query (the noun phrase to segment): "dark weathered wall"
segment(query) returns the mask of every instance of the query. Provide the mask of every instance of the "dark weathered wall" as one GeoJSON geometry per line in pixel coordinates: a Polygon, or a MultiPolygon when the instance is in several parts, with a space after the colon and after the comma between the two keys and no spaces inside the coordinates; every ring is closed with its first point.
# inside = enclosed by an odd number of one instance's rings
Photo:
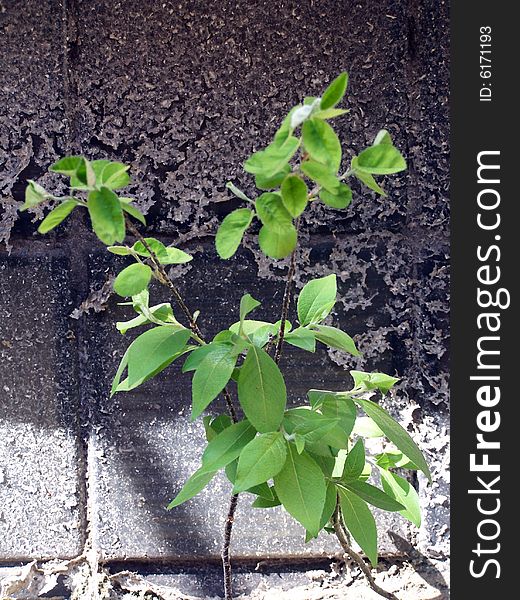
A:
{"type": "MultiPolygon", "coordinates": [[[[117,266],[88,231],[80,215],[45,239],[35,233],[34,214],[17,215],[26,178],[40,179],[51,162],[66,152],[82,152],[90,158],[106,157],[130,163],[134,183],[129,190],[149,216],[149,233],[184,246],[196,255],[178,282],[193,309],[201,309],[203,328],[210,334],[235,318],[237,301],[246,290],[263,301],[263,315],[272,315],[280,301],[285,263],[271,265],[258,253],[253,235],[236,258],[225,264],[217,260],[211,243],[218,221],[238,203],[224,191],[228,179],[249,190],[252,182],[239,165],[252,151],[264,145],[287,110],[305,94],[318,94],[341,69],[351,74],[348,94],[349,116],[339,121],[345,152],[363,149],[381,126],[389,129],[409,161],[409,172],[387,180],[388,199],[362,191],[345,213],[315,207],[303,223],[298,287],[314,274],[338,273],[340,298],[335,317],[357,340],[365,358],[356,360],[323,351],[312,357],[288,350],[284,362],[295,401],[310,387],[343,386],[349,368],[359,367],[397,373],[403,378],[397,397],[388,402],[427,452],[436,477],[433,487],[417,480],[425,510],[425,524],[418,533],[398,520],[381,520],[382,527],[418,544],[426,556],[445,556],[448,538],[447,477],[448,200],[448,13],[445,1],[252,1],[188,2],[5,0],[0,1],[0,191],[3,208],[0,235],[7,249],[1,251],[0,352],[2,356],[0,446],[0,559],[79,555],[89,527],[95,544],[108,559],[159,557],[169,559],[217,555],[223,511],[214,498],[225,498],[226,485],[222,480],[205,496],[169,514],[163,508],[186,475],[196,466],[202,437],[199,426],[188,425],[189,383],[174,367],[135,393],[108,400],[108,382],[127,342],[112,327],[115,317],[124,313],[110,297],[103,312],[69,316],[92,292],[100,289],[117,266]]],[[[255,514],[258,526],[235,544],[237,555],[306,555],[334,551],[330,539],[305,548],[287,520],[276,513],[255,514]]],[[[403,551],[406,542],[385,534],[383,545],[387,552],[403,551]]],[[[41,179],[50,186],[60,186],[59,179],[46,175],[41,179]]],[[[243,501],[237,520],[250,518],[243,501]]]]}

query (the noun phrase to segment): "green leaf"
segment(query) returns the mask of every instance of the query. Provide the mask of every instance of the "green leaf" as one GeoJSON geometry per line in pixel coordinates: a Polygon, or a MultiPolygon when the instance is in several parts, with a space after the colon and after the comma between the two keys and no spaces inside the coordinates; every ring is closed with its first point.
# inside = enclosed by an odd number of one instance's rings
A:
{"type": "Polygon", "coordinates": [[[116,242],[122,242],[125,236],[125,222],[123,212],[118,198],[115,193],[103,186],[99,191],[93,191],[89,193],[87,204],[94,232],[101,241],[107,245],[112,245],[116,242]]]}
{"type": "Polygon", "coordinates": [[[138,208],[124,201],[122,197],[120,199],[121,206],[124,212],[126,212],[144,225],[146,225],[146,218],[138,208]]]}
{"type": "Polygon", "coordinates": [[[155,238],[151,237],[146,237],[148,238],[144,238],[144,243],[138,240],[132,247],[133,251],[139,255],[145,257],[150,257],[151,255],[147,248],[147,245],[153,253],[159,258],[161,254],[165,256],[166,248],[164,244],[155,238]]]}
{"type": "Polygon", "coordinates": [[[45,189],[33,180],[28,180],[25,192],[25,201],[19,211],[24,211],[29,208],[31,208],[53,197],[52,195],[48,193],[45,189]]]}
{"type": "Polygon", "coordinates": [[[349,490],[338,486],[338,490],[344,523],[356,541],[365,553],[374,567],[377,565],[377,530],[374,518],[366,502],[349,490]]]}
{"type": "Polygon", "coordinates": [[[294,434],[294,441],[297,452],[300,454],[304,451],[306,442],[305,438],[299,434],[295,433],[297,434],[294,434]]]}
{"type": "Polygon", "coordinates": [[[431,474],[428,466],[420,450],[406,430],[400,425],[379,405],[369,400],[358,398],[353,399],[364,411],[379,427],[384,432],[385,436],[415,464],[426,476],[431,481],[431,474]]]}
{"type": "Polygon", "coordinates": [[[346,483],[358,479],[362,473],[365,465],[365,448],[362,440],[358,439],[347,455],[342,474],[342,478],[346,483]]]}
{"type": "Polygon", "coordinates": [[[297,232],[294,226],[288,222],[287,227],[284,231],[272,230],[264,225],[260,230],[258,238],[260,247],[267,256],[274,259],[280,259],[289,256],[295,248],[297,243],[297,232]]]}
{"type": "Polygon", "coordinates": [[[304,210],[307,204],[308,198],[308,190],[304,181],[296,175],[289,175],[282,181],[281,188],[282,200],[285,207],[292,217],[298,217],[304,210]]]}
{"type": "Polygon", "coordinates": [[[249,320],[245,319],[242,323],[238,322],[230,326],[229,330],[238,336],[242,325],[242,335],[246,337],[254,346],[262,347],[267,343],[269,336],[274,334],[275,325],[263,321],[249,320]]]}
{"type": "Polygon", "coordinates": [[[284,426],[288,433],[294,433],[299,435],[305,439],[306,444],[316,444],[321,443],[338,448],[346,447],[348,440],[339,424],[339,420],[336,418],[327,417],[317,412],[312,411],[302,407],[287,410],[284,420],[284,426]]]}
{"type": "Polygon", "coordinates": [[[238,248],[242,240],[243,235],[250,225],[254,214],[252,210],[245,208],[241,208],[233,211],[224,218],[216,234],[216,250],[220,257],[224,259],[228,259],[234,255],[238,248]]]}
{"type": "Polygon", "coordinates": [[[360,354],[356,347],[352,338],[344,332],[334,327],[315,324],[311,326],[317,340],[327,345],[327,346],[345,351],[355,356],[360,356],[360,354]]]}
{"type": "Polygon", "coordinates": [[[346,109],[329,108],[324,110],[320,110],[312,114],[314,118],[316,118],[328,120],[336,117],[341,116],[350,112],[350,111],[346,109]]]}
{"type": "Polygon", "coordinates": [[[196,369],[192,384],[192,411],[191,416],[192,420],[198,417],[226,386],[230,379],[236,363],[237,357],[232,354],[232,347],[227,344],[210,344],[212,350],[206,354],[196,369]]]}
{"type": "Polygon", "coordinates": [[[92,167],[96,175],[97,184],[102,185],[110,189],[119,189],[125,187],[130,182],[130,178],[127,172],[130,167],[118,162],[103,161],[92,161],[92,167]],[[102,167],[96,170],[96,166],[102,167]]]}
{"type": "Polygon", "coordinates": [[[157,239],[149,237],[150,238],[144,238],[146,245],[143,242],[139,241],[133,245],[132,250],[139,255],[145,257],[152,257],[146,246],[154,253],[159,262],[164,265],[175,264],[183,264],[191,261],[193,257],[179,249],[171,246],[167,247],[157,239]]]}
{"type": "Polygon", "coordinates": [[[329,167],[313,160],[306,160],[301,165],[301,170],[312,180],[332,194],[337,194],[339,191],[341,182],[338,179],[335,174],[330,171],[329,167]]]}
{"type": "Polygon", "coordinates": [[[119,273],[114,281],[114,290],[121,296],[133,296],[147,288],[152,276],[152,271],[149,266],[139,263],[135,263],[125,268],[119,273]]]}
{"type": "Polygon", "coordinates": [[[418,494],[411,484],[405,479],[395,474],[384,469],[380,469],[381,478],[383,487],[386,493],[393,498],[399,503],[404,506],[403,510],[398,511],[402,516],[418,527],[421,527],[421,514],[418,494]]]}
{"type": "Polygon", "coordinates": [[[361,181],[365,185],[370,189],[374,191],[378,194],[385,197],[387,196],[386,192],[379,186],[372,175],[361,170],[357,166],[357,158],[353,157],[351,164],[351,168],[355,177],[361,181]]]}
{"type": "Polygon", "coordinates": [[[379,131],[374,139],[373,143],[374,147],[376,145],[382,144],[389,145],[393,145],[391,137],[388,131],[384,129],[383,129],[379,131]]]}
{"type": "Polygon", "coordinates": [[[390,495],[372,485],[362,481],[349,481],[351,482],[338,484],[347,488],[361,498],[376,507],[386,511],[393,512],[403,510],[404,506],[390,495]]]}
{"type": "Polygon", "coordinates": [[[279,172],[274,175],[270,177],[266,177],[261,174],[257,174],[255,177],[255,183],[256,187],[263,190],[267,190],[277,188],[281,185],[285,178],[291,170],[290,165],[286,164],[279,172]]]}
{"type": "Polygon", "coordinates": [[[345,209],[351,204],[353,195],[351,189],[348,185],[341,183],[336,193],[333,194],[325,189],[321,189],[319,192],[320,199],[328,206],[338,209],[345,209]]]}
{"type": "Polygon", "coordinates": [[[120,384],[122,376],[124,372],[128,365],[129,352],[130,346],[125,352],[121,360],[113,380],[111,387],[110,395],[111,397],[116,393],[117,389],[120,384]]]}
{"type": "Polygon", "coordinates": [[[192,498],[200,492],[212,480],[217,471],[209,472],[199,469],[189,478],[176,496],[170,503],[166,509],[170,510],[192,498]]]}
{"type": "Polygon", "coordinates": [[[327,485],[326,497],[323,511],[321,516],[320,523],[320,530],[330,521],[335,510],[337,498],[337,493],[335,485],[331,481],[327,485]]]}
{"type": "Polygon", "coordinates": [[[139,314],[134,318],[127,321],[120,321],[116,322],[116,327],[121,334],[125,334],[130,329],[151,323],[166,324],[175,322],[171,305],[167,303],[162,303],[160,304],[149,308],[150,315],[139,314]],[[148,317],[153,315],[153,321],[148,317]]]}
{"type": "Polygon", "coordinates": [[[417,466],[405,455],[397,450],[392,450],[390,449],[380,454],[376,455],[376,465],[385,469],[396,468],[400,468],[412,470],[417,470],[417,466]]]}
{"type": "Polygon", "coordinates": [[[331,396],[329,395],[324,398],[321,404],[320,411],[326,417],[339,419],[338,425],[343,431],[346,437],[349,437],[353,430],[357,415],[355,406],[353,402],[350,398],[346,398],[331,396]]]}
{"type": "Polygon", "coordinates": [[[281,171],[289,161],[298,149],[300,143],[299,139],[290,134],[282,144],[274,143],[270,145],[263,150],[255,153],[244,163],[244,168],[246,172],[268,178],[272,177],[281,171]]]}
{"type": "MultiPolygon", "coordinates": [[[[331,519],[336,507],[337,493],[335,485],[331,482],[327,483],[325,502],[323,510],[320,521],[320,531],[324,528],[331,519]]],[[[316,535],[312,535],[309,531],[306,531],[305,543],[307,543],[312,539],[318,537],[319,531],[316,535]]]]}
{"type": "Polygon", "coordinates": [[[321,110],[323,110],[335,107],[343,98],[347,88],[348,80],[348,72],[343,72],[332,81],[326,89],[322,96],[320,106],[321,110]]]}
{"type": "Polygon", "coordinates": [[[392,387],[399,381],[399,378],[394,377],[381,373],[373,372],[375,373],[369,373],[355,370],[351,370],[350,373],[354,380],[355,387],[361,387],[368,390],[378,389],[383,394],[387,394],[392,387]]]}
{"type": "Polygon", "coordinates": [[[286,443],[283,434],[279,431],[276,432],[264,433],[255,438],[244,447],[239,457],[236,480],[232,493],[237,493],[267,481],[277,475],[283,467],[285,463],[287,455],[286,443]]]}
{"type": "Polygon", "coordinates": [[[52,172],[59,173],[71,177],[75,175],[80,167],[81,167],[85,160],[82,156],[69,156],[61,159],[52,165],[49,169],[52,172]]]}
{"type": "Polygon", "coordinates": [[[193,257],[185,252],[175,247],[169,246],[166,249],[166,254],[160,257],[160,261],[163,265],[178,264],[184,264],[191,261],[193,257]]]}
{"type": "Polygon", "coordinates": [[[337,290],[335,273],[324,277],[312,280],[304,286],[299,295],[297,303],[297,310],[299,321],[302,326],[322,321],[331,311],[335,303],[337,290]]]}
{"type": "Polygon", "coordinates": [[[67,199],[51,211],[40,224],[38,228],[38,233],[44,234],[53,229],[61,223],[72,211],[79,203],[73,199],[67,199]]]}
{"type": "Polygon", "coordinates": [[[285,334],[284,338],[286,342],[294,346],[310,352],[315,352],[316,343],[314,332],[306,328],[300,327],[293,331],[285,334]]]}
{"type": "Polygon", "coordinates": [[[226,414],[222,414],[214,418],[207,416],[203,417],[203,422],[206,434],[206,438],[208,442],[212,441],[216,436],[233,423],[230,416],[226,414]]]}
{"type": "Polygon", "coordinates": [[[99,159],[91,162],[91,166],[92,170],[93,171],[97,182],[100,183],[101,181],[101,175],[105,167],[109,164],[110,164],[110,161],[105,159],[99,159]]]}
{"type": "Polygon", "coordinates": [[[342,154],[341,145],[338,137],[330,125],[321,119],[311,118],[304,123],[302,128],[303,142],[305,149],[312,159],[327,166],[331,172],[337,172],[340,166],[342,154]]]}
{"type": "Polygon", "coordinates": [[[308,398],[311,405],[314,409],[319,408],[323,402],[328,396],[334,398],[336,393],[326,390],[311,389],[307,393],[308,398]]]}
{"type": "Polygon", "coordinates": [[[260,433],[264,433],[277,430],[282,421],[286,404],[286,387],[282,374],[273,359],[262,349],[252,346],[249,350],[240,371],[238,386],[238,394],[240,402],[246,416],[260,433]]]}
{"type": "Polygon", "coordinates": [[[226,184],[226,188],[230,190],[234,195],[240,199],[248,202],[252,202],[252,200],[241,190],[235,186],[232,182],[228,181],[226,184]]]}
{"type": "Polygon", "coordinates": [[[285,207],[281,197],[278,193],[267,192],[259,196],[256,202],[256,208],[258,216],[264,225],[268,227],[272,232],[283,233],[292,226],[292,219],[290,214],[285,207]]]}
{"type": "Polygon", "coordinates": [[[294,113],[299,109],[301,105],[298,105],[293,107],[283,120],[279,128],[276,132],[274,136],[274,145],[281,145],[292,135],[294,128],[291,124],[294,113]]]}
{"type": "Polygon", "coordinates": [[[110,253],[120,256],[128,256],[132,254],[131,249],[125,246],[121,246],[117,245],[118,246],[108,246],[107,249],[110,253]]]}
{"type": "Polygon", "coordinates": [[[129,348],[128,363],[128,386],[139,385],[150,374],[156,374],[168,366],[183,350],[190,336],[189,330],[185,329],[180,330],[171,326],[159,326],[145,332],[133,341],[129,348]]]}
{"type": "Polygon", "coordinates": [[[266,482],[253,486],[245,491],[249,493],[254,494],[266,499],[273,500],[278,500],[278,499],[274,490],[274,487],[270,487],[267,482],[266,482]]]}
{"type": "Polygon", "coordinates": [[[254,508],[270,508],[279,506],[281,503],[278,498],[273,500],[261,497],[257,497],[251,506],[254,508]]]}
{"type": "Polygon", "coordinates": [[[83,158],[78,167],[75,173],[70,176],[70,185],[71,189],[90,190],[94,188],[96,184],[96,175],[92,167],[92,164],[87,159],[83,158]]]}
{"type": "Polygon", "coordinates": [[[293,443],[288,445],[287,459],[283,468],[274,478],[274,485],[277,495],[287,512],[295,518],[312,536],[317,535],[320,529],[321,516],[324,508],[326,496],[326,482],[322,471],[315,461],[305,452],[299,455],[293,443]]]}
{"type": "Polygon", "coordinates": [[[243,420],[226,428],[213,439],[208,444],[203,454],[201,471],[208,472],[216,471],[224,467],[236,459],[240,454],[242,450],[256,435],[256,431],[247,420],[243,420]]]}
{"type": "Polygon", "coordinates": [[[361,152],[357,158],[357,169],[373,175],[380,175],[397,173],[406,169],[406,163],[400,152],[394,146],[386,144],[380,144],[370,147],[361,152]]]}
{"type": "Polygon", "coordinates": [[[361,436],[365,438],[376,438],[383,437],[384,435],[383,431],[378,427],[370,417],[358,417],[356,421],[354,426],[353,431],[356,435],[361,436]]]}
{"type": "Polygon", "coordinates": [[[262,304],[255,299],[249,294],[242,295],[240,302],[240,319],[239,334],[242,333],[243,328],[243,324],[246,316],[256,308],[262,304]]]}

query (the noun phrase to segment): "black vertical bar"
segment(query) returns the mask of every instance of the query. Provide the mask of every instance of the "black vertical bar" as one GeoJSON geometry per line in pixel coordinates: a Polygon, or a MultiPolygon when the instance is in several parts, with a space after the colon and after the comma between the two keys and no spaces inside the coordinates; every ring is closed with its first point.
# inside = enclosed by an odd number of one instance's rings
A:
{"type": "Polygon", "coordinates": [[[518,220],[520,193],[512,184],[520,171],[517,82],[518,34],[516,21],[504,2],[453,0],[451,12],[452,34],[451,130],[452,282],[451,328],[452,332],[451,387],[452,424],[452,597],[458,599],[520,598],[514,564],[513,541],[520,531],[515,513],[520,505],[520,481],[514,464],[520,438],[518,377],[520,373],[518,320],[515,310],[518,304],[512,288],[518,272],[518,220]],[[478,172],[479,162],[486,165],[478,172]]]}

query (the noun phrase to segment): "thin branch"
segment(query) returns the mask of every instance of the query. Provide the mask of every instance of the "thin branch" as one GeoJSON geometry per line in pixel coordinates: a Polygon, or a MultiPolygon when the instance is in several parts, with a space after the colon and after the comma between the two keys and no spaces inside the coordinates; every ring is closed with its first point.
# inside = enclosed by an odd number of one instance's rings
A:
{"type": "Polygon", "coordinates": [[[274,355],[274,361],[278,364],[281,358],[285,334],[285,328],[292,295],[292,285],[296,267],[296,262],[295,258],[296,252],[296,247],[291,254],[290,264],[287,276],[283,299],[279,333],[274,355]]]}
{"type": "Polygon", "coordinates": [[[231,496],[228,513],[225,524],[224,541],[221,554],[224,578],[224,582],[225,600],[233,600],[232,589],[232,578],[230,554],[230,545],[235,513],[237,505],[239,494],[234,494],[231,496]]]}
{"type": "MultiPolygon", "coordinates": [[[[288,315],[288,313],[292,297],[292,291],[293,281],[296,269],[296,257],[297,245],[293,251],[291,252],[290,263],[285,286],[282,304],[281,321],[278,335],[278,339],[275,350],[274,357],[275,362],[278,364],[281,358],[285,334],[285,327],[288,315]]],[[[299,231],[300,218],[298,218],[296,222],[296,231],[299,231]]]]}
{"type": "Polygon", "coordinates": [[[181,295],[153,250],[139,231],[127,217],[126,220],[126,224],[131,233],[139,240],[150,255],[150,258],[155,268],[159,281],[169,289],[188,320],[189,326],[193,333],[203,341],[203,336],[192,314],[181,295]]]}
{"type": "Polygon", "coordinates": [[[226,386],[222,393],[225,399],[228,410],[228,411],[233,422],[233,423],[237,423],[238,422],[238,418],[234,404],[229,391],[226,386]]]}
{"type": "Polygon", "coordinates": [[[381,596],[389,600],[399,600],[397,596],[385,590],[377,585],[373,577],[370,569],[360,555],[352,549],[348,533],[343,523],[340,504],[338,498],[333,518],[334,530],[343,550],[359,567],[365,576],[372,590],[381,596]]]}

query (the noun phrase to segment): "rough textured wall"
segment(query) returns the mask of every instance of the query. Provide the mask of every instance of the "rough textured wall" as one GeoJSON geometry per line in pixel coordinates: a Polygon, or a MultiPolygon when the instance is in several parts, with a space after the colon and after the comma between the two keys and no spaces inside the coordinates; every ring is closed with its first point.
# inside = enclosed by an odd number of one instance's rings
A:
{"type": "MultiPolygon", "coordinates": [[[[201,309],[203,329],[210,334],[232,321],[239,297],[247,291],[263,301],[262,316],[271,316],[280,302],[286,262],[271,265],[258,252],[253,234],[236,257],[225,264],[217,260],[211,243],[218,221],[238,204],[223,188],[227,179],[252,192],[251,179],[239,166],[248,155],[265,144],[288,109],[305,94],[317,94],[343,68],[351,73],[348,95],[349,116],[338,121],[345,154],[363,149],[381,126],[388,128],[408,159],[410,170],[386,181],[387,199],[362,191],[346,212],[315,206],[303,222],[298,287],[315,274],[338,273],[340,298],[334,318],[355,337],[365,357],[358,360],[323,351],[313,357],[288,349],[284,361],[295,402],[311,387],[343,387],[349,368],[375,369],[398,374],[404,380],[386,406],[402,419],[432,461],[434,485],[417,480],[426,516],[420,532],[396,519],[381,519],[384,552],[393,557],[408,552],[411,541],[425,559],[446,557],[448,550],[448,235],[448,12],[446,2],[265,1],[102,2],[43,0],[22,2],[0,0],[0,113],[1,277],[0,496],[0,560],[70,557],[80,553],[86,539],[106,560],[169,560],[217,557],[223,511],[217,501],[228,493],[221,480],[205,495],[170,514],[163,507],[197,462],[202,440],[201,427],[188,424],[189,381],[174,367],[134,393],[108,399],[109,380],[128,340],[118,335],[112,323],[125,312],[101,290],[119,263],[104,252],[79,215],[45,239],[35,233],[34,213],[17,214],[26,178],[40,179],[51,162],[64,153],[81,152],[93,159],[105,157],[130,163],[133,183],[129,190],[149,216],[147,232],[194,252],[195,260],[179,271],[179,284],[193,309],[201,309]],[[87,312],[75,310],[86,300],[87,312]]],[[[333,541],[325,538],[305,548],[300,533],[278,512],[254,513],[242,501],[236,526],[255,518],[257,526],[234,544],[238,556],[311,557],[335,552],[333,541]]],[[[44,183],[60,188],[60,179],[45,174],[44,183]]]]}

